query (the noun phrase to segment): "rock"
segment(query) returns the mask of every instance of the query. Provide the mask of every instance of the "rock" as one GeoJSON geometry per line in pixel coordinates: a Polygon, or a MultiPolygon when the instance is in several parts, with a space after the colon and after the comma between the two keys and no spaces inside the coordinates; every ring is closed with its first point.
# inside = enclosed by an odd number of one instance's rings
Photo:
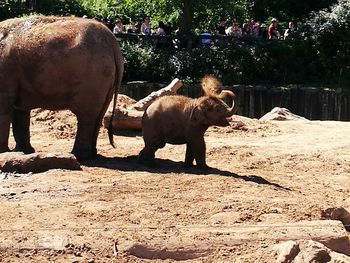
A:
{"type": "Polygon", "coordinates": [[[180,245],[168,244],[154,244],[152,245],[135,242],[135,243],[131,242],[127,242],[124,246],[122,250],[125,253],[143,259],[161,259],[163,260],[168,259],[177,260],[175,261],[181,260],[185,260],[194,259],[209,255],[214,251],[210,248],[203,248],[195,247],[187,248],[180,245]]]}
{"type": "MultiPolygon", "coordinates": [[[[320,242],[330,249],[348,255],[350,254],[350,247],[349,238],[343,226],[340,222],[332,220],[317,220],[313,221],[302,221],[294,223],[274,224],[267,224],[245,225],[235,224],[227,227],[213,226],[194,225],[190,228],[173,228],[177,234],[168,239],[166,243],[162,240],[153,239],[146,243],[135,243],[127,244],[130,241],[118,243],[118,250],[135,256],[140,258],[153,259],[168,259],[181,260],[192,259],[205,256],[220,248],[232,248],[236,246],[258,240],[272,240],[277,241],[296,240],[312,240],[320,242]]],[[[281,263],[293,259],[298,253],[298,248],[293,241],[282,247],[277,247],[277,249],[282,255],[278,257],[281,263]]]]}
{"type": "Polygon", "coordinates": [[[274,250],[277,252],[277,256],[276,263],[320,263],[324,262],[343,263],[350,263],[350,257],[340,253],[335,252],[324,245],[318,242],[311,240],[303,240],[293,241],[289,240],[274,246],[274,250]]]}
{"type": "Polygon", "coordinates": [[[302,262],[306,263],[311,262],[309,263],[316,262],[329,262],[331,259],[330,252],[331,250],[327,248],[327,247],[320,243],[312,240],[306,240],[308,241],[303,241],[299,242],[300,252],[295,259],[296,263],[302,262]]]}
{"type": "Polygon", "coordinates": [[[300,251],[299,246],[296,241],[288,240],[290,241],[288,241],[275,245],[274,250],[276,250],[278,256],[276,262],[277,263],[287,263],[292,261],[300,251]]]}
{"type": "Polygon", "coordinates": [[[47,154],[39,153],[25,154],[18,152],[9,152],[5,153],[0,153],[0,170],[4,172],[8,172],[27,173],[31,172],[35,173],[42,172],[46,171],[50,169],[61,169],[76,170],[80,170],[80,165],[74,155],[70,154],[47,154]]]}
{"type": "Polygon", "coordinates": [[[283,121],[286,120],[307,120],[306,118],[296,115],[292,113],[287,109],[285,108],[276,107],[271,110],[271,111],[267,113],[259,119],[260,121],[275,120],[283,121]]]}

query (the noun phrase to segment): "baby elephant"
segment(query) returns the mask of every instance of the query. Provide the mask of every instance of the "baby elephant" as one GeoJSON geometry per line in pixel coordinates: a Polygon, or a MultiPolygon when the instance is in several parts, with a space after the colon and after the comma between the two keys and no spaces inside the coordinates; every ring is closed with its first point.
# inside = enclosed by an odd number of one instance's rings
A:
{"type": "Polygon", "coordinates": [[[175,144],[186,144],[186,148],[185,167],[191,167],[195,159],[198,168],[209,168],[206,164],[206,148],[204,138],[204,134],[209,127],[214,125],[223,127],[229,125],[227,118],[231,117],[237,110],[233,99],[232,107],[231,108],[221,99],[227,95],[235,97],[234,93],[228,90],[221,90],[221,83],[215,78],[211,76],[206,76],[202,81],[202,87],[206,95],[195,99],[179,95],[164,96],[158,99],[149,106],[144,113],[142,120],[142,130],[145,146],[139,155],[139,160],[143,163],[150,166],[154,165],[155,153],[158,149],[164,147],[166,143],[175,144]]]}

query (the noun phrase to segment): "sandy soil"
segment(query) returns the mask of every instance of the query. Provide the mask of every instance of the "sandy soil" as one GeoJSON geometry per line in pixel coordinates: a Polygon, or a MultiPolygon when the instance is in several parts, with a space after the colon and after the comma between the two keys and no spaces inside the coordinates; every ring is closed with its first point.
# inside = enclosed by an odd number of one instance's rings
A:
{"type": "MultiPolygon", "coordinates": [[[[82,164],[82,171],[52,170],[37,174],[1,174],[0,195],[0,262],[173,262],[176,258],[189,262],[274,262],[275,256],[271,248],[277,242],[272,235],[262,239],[243,240],[231,238],[229,242],[212,242],[219,237],[210,238],[205,231],[214,227],[220,229],[241,229],[261,226],[273,234],[273,224],[282,225],[299,221],[320,219],[322,209],[340,206],[350,209],[350,123],[325,121],[261,121],[236,117],[230,127],[222,128],[213,127],[208,130],[205,138],[207,146],[207,162],[213,169],[206,171],[183,168],[185,146],[168,145],[156,153],[158,167],[151,169],[138,164],[136,157],[144,144],[139,132],[115,136],[116,149],[109,145],[105,129],[101,129],[98,141],[99,158],[82,164]],[[130,245],[136,242],[144,249],[159,247],[160,251],[152,261],[144,256],[130,255],[130,245]],[[169,252],[160,249],[165,246],[169,252]]],[[[53,112],[36,110],[32,115],[31,123],[32,144],[38,152],[69,152],[73,144],[75,129],[75,117],[67,111],[53,112]]]]}

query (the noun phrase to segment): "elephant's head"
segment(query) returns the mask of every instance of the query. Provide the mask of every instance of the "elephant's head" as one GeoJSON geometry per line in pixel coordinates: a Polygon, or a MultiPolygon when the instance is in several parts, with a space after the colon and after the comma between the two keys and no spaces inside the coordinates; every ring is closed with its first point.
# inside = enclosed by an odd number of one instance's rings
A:
{"type": "Polygon", "coordinates": [[[232,116],[236,112],[238,107],[235,103],[234,99],[235,95],[232,91],[227,90],[223,90],[217,97],[211,96],[204,96],[199,98],[195,100],[194,106],[191,113],[191,122],[197,125],[207,126],[208,127],[213,125],[225,127],[223,126],[229,126],[228,118],[232,116]],[[227,95],[231,96],[233,99],[231,108],[220,98],[222,98],[227,95]]]}

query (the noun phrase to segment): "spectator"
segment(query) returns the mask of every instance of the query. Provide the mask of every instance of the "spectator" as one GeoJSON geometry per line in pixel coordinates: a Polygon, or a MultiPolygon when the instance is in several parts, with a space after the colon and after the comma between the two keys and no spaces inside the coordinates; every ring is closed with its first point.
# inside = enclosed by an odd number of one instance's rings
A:
{"type": "Polygon", "coordinates": [[[165,37],[166,33],[165,31],[166,29],[165,24],[161,21],[159,21],[158,24],[158,26],[155,32],[155,35],[160,36],[162,37],[160,37],[155,40],[155,43],[156,47],[161,48],[163,48],[169,46],[169,42],[167,38],[165,37]]]}
{"type": "Polygon", "coordinates": [[[225,31],[226,29],[225,22],[224,20],[220,20],[219,23],[216,28],[216,34],[220,36],[222,36],[226,35],[226,31],[225,31]]]}
{"type": "Polygon", "coordinates": [[[271,23],[268,28],[268,39],[271,40],[276,40],[280,38],[280,34],[278,30],[277,29],[277,19],[275,18],[274,17],[271,21],[271,23]]]}
{"type": "Polygon", "coordinates": [[[264,24],[261,24],[259,32],[259,37],[260,37],[265,40],[268,39],[267,31],[267,27],[266,24],[262,23],[264,24]]]}
{"type": "Polygon", "coordinates": [[[293,22],[291,20],[288,24],[288,28],[285,30],[284,35],[284,40],[285,40],[291,37],[291,35],[293,35],[296,31],[296,29],[293,22]]]}
{"type": "Polygon", "coordinates": [[[113,29],[113,33],[115,34],[122,33],[123,31],[123,26],[122,22],[118,17],[115,21],[115,25],[113,29]]]}
{"type": "Polygon", "coordinates": [[[131,21],[129,26],[127,30],[127,33],[130,34],[139,34],[140,32],[139,28],[136,27],[136,23],[133,21],[131,21]]]}
{"type": "Polygon", "coordinates": [[[113,32],[114,26],[113,20],[112,19],[108,19],[107,21],[106,19],[106,26],[109,28],[111,32],[113,32]]]}
{"type": "Polygon", "coordinates": [[[167,34],[165,32],[165,24],[161,21],[159,21],[158,24],[158,26],[155,33],[157,35],[163,35],[167,34]]]}
{"type": "Polygon", "coordinates": [[[149,22],[150,21],[149,17],[145,17],[143,23],[141,25],[141,29],[140,27],[141,34],[145,35],[149,35],[151,32],[151,30],[149,22]]]}
{"type": "Polygon", "coordinates": [[[249,35],[250,27],[250,22],[247,18],[243,24],[242,29],[242,34],[243,36],[247,36],[249,35]]]}
{"type": "Polygon", "coordinates": [[[173,28],[171,24],[172,23],[167,23],[165,26],[165,31],[166,35],[171,35],[173,30],[173,28]]]}
{"type": "Polygon", "coordinates": [[[249,33],[251,37],[255,39],[259,37],[260,29],[260,24],[257,22],[253,20],[253,23],[251,25],[250,31],[249,33]]]}
{"type": "Polygon", "coordinates": [[[240,23],[234,22],[233,22],[231,26],[226,29],[226,34],[229,36],[233,36],[239,38],[241,38],[243,33],[242,34],[242,29],[239,24],[240,23]]]}

